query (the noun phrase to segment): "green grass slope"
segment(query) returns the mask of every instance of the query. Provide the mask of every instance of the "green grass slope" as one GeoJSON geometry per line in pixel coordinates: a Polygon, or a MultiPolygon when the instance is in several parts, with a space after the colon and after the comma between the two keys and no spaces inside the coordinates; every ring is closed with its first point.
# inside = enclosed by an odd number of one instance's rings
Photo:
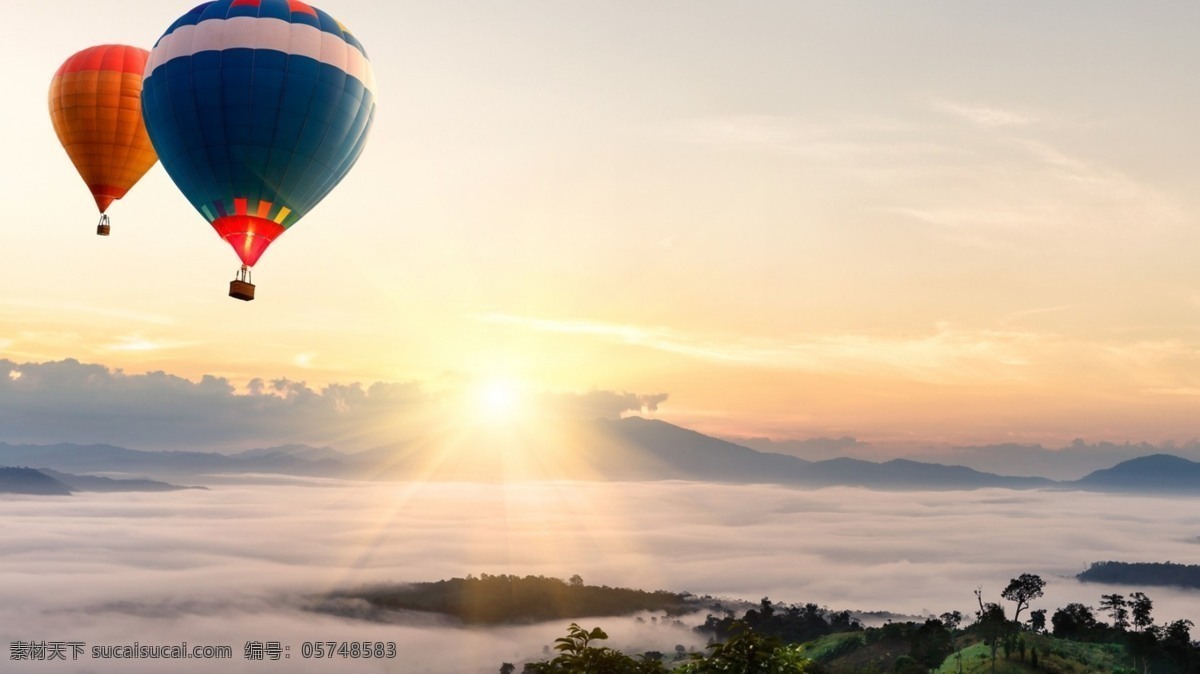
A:
{"type": "MultiPolygon", "coordinates": [[[[1111,644],[1096,644],[1057,639],[1048,635],[1036,635],[1025,633],[1026,652],[1023,659],[1016,648],[1006,660],[1002,647],[997,650],[995,674],[1120,674],[1134,672],[1134,664],[1122,646],[1111,644]],[[1036,667],[1032,663],[1033,649],[1037,650],[1038,663],[1036,667]]],[[[846,632],[829,635],[800,646],[800,654],[817,662],[830,674],[888,674],[894,671],[897,659],[909,653],[908,642],[898,639],[882,639],[868,644],[862,632],[846,632]]],[[[961,636],[958,641],[959,650],[946,658],[935,674],[992,674],[989,646],[969,636],[961,636]]]]}
{"type": "MultiPolygon", "coordinates": [[[[998,649],[995,669],[996,674],[1102,674],[1132,671],[1133,663],[1122,646],[1111,644],[1096,644],[1062,640],[1046,635],[1023,634],[1027,646],[1024,660],[1015,648],[1007,660],[1002,649],[998,649]],[[1038,663],[1036,668],[1032,663],[1033,648],[1037,651],[1038,663]]],[[[940,674],[958,674],[961,660],[961,673],[966,674],[991,674],[990,648],[984,643],[980,642],[971,645],[948,657],[936,672],[940,674]]]]}

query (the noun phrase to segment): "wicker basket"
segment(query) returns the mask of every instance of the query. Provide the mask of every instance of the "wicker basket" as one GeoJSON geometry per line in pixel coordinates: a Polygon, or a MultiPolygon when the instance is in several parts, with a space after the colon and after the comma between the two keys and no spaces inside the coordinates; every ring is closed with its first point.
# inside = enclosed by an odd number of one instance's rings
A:
{"type": "Polygon", "coordinates": [[[232,280],[230,284],[229,296],[244,301],[250,301],[254,299],[255,293],[255,285],[241,280],[232,280]]]}

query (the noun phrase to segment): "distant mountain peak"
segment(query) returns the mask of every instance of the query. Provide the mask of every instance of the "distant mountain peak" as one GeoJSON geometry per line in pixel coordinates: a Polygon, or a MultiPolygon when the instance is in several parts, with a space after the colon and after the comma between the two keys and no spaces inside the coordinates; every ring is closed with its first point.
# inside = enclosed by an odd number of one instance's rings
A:
{"type": "Polygon", "coordinates": [[[287,444],[271,447],[251,449],[229,455],[235,457],[249,459],[259,459],[269,457],[288,457],[312,461],[327,460],[340,460],[346,458],[345,454],[327,446],[318,447],[305,444],[287,444]]]}
{"type": "Polygon", "coordinates": [[[24,467],[0,467],[0,493],[35,495],[69,495],[73,492],[66,484],[36,469],[24,467]]]}
{"type": "Polygon", "coordinates": [[[1075,483],[1085,488],[1098,488],[1122,490],[1153,491],[1179,491],[1200,492],[1200,463],[1169,454],[1161,453],[1126,460],[1110,468],[1095,471],[1075,483]]]}
{"type": "Polygon", "coordinates": [[[1144,466],[1167,467],[1196,466],[1200,466],[1200,463],[1195,462],[1184,458],[1169,454],[1163,453],[1157,453],[1145,456],[1138,457],[1121,462],[1109,470],[1119,468],[1122,466],[1144,466]]]}

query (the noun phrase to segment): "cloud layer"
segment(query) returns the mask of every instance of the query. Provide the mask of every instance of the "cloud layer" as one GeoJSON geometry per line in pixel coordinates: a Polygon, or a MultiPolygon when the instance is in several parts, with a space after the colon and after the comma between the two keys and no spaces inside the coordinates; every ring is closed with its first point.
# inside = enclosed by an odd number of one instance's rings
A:
{"type": "MultiPolygon", "coordinates": [[[[394,662],[339,662],[339,669],[355,672],[494,672],[501,662],[534,658],[566,628],[558,623],[491,630],[448,627],[429,622],[383,626],[305,613],[304,596],[367,583],[432,580],[471,573],[581,575],[588,583],[679,590],[741,598],[826,604],[834,608],[917,612],[970,611],[976,586],[995,600],[1007,580],[1023,572],[1040,573],[1048,580],[1047,596],[1034,606],[1051,610],[1074,600],[1094,605],[1101,593],[1148,590],[1159,620],[1195,616],[1197,592],[1081,585],[1068,578],[1093,560],[1189,560],[1200,545],[1197,501],[1052,492],[878,493],[856,489],[801,490],[778,487],[710,485],[696,483],[616,484],[548,483],[496,485],[433,483],[364,484],[314,481],[280,486],[225,485],[206,491],[165,494],[91,494],[65,498],[4,498],[6,524],[0,559],[0,644],[19,639],[82,640],[90,644],[158,641],[241,645],[246,640],[278,639],[297,647],[302,640],[397,640],[403,658],[394,662]]],[[[617,647],[671,651],[676,643],[700,646],[699,636],[668,626],[636,625],[629,619],[600,618],[581,621],[605,626],[617,647]]],[[[156,671],[146,663],[117,667],[96,661],[94,671],[156,671]]],[[[290,671],[328,671],[328,663],[293,662],[290,671]]],[[[262,664],[237,660],[220,671],[258,671],[262,664]]]]}

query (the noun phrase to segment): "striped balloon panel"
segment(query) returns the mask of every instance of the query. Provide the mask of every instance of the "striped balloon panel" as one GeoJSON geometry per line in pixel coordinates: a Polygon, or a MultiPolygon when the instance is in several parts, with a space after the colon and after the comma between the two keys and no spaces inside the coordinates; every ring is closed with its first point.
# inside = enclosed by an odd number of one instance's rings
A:
{"type": "Polygon", "coordinates": [[[49,92],[49,109],[54,130],[72,162],[92,194],[101,213],[105,212],[113,200],[123,197],[156,162],[157,158],[144,124],[140,103],[143,70],[150,54],[145,50],[125,45],[101,45],[83,50],[70,57],[53,76],[49,92]]]}
{"type": "Polygon", "coordinates": [[[146,66],[142,103],[151,137],[166,170],[192,204],[234,248],[244,264],[253,265],[271,241],[302,218],[338,184],[360,156],[375,113],[374,80],[369,62],[359,42],[328,14],[296,0],[221,0],[201,5],[176,21],[155,45],[146,66]]]}

